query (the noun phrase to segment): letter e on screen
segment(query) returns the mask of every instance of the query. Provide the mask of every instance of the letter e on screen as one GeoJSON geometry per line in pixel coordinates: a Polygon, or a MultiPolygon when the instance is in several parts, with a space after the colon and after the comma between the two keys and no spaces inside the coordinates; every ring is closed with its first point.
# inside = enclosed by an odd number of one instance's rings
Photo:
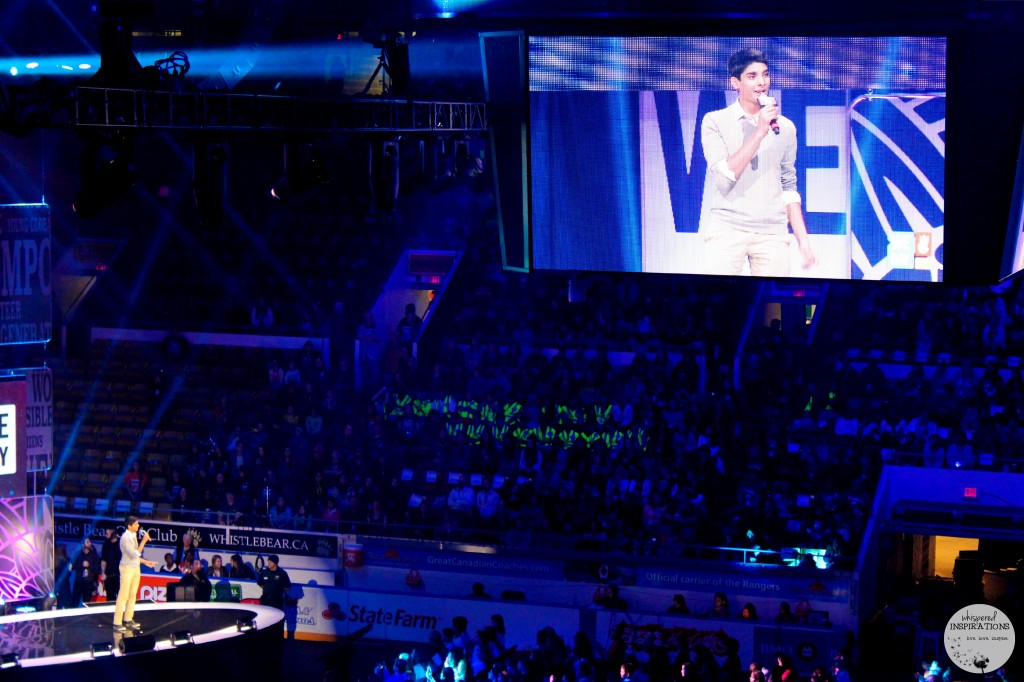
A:
{"type": "Polygon", "coordinates": [[[17,473],[16,430],[16,406],[12,404],[0,405],[0,475],[8,475],[17,473]]]}

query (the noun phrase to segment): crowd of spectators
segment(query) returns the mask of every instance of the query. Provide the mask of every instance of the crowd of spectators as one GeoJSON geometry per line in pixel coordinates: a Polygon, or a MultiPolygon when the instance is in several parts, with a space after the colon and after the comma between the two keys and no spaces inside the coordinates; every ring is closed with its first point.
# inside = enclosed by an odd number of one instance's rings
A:
{"type": "MultiPolygon", "coordinates": [[[[391,664],[382,661],[366,679],[371,682],[487,680],[493,682],[606,682],[617,680],[628,682],[653,682],[678,679],[700,682],[745,682],[749,681],[794,682],[800,679],[791,657],[785,652],[777,652],[768,659],[741,663],[737,640],[727,638],[714,644],[685,637],[634,637],[622,623],[607,646],[602,646],[579,630],[569,643],[550,626],[537,630],[535,644],[524,652],[505,645],[505,619],[495,614],[486,624],[472,624],[463,616],[454,616],[450,626],[430,633],[427,640],[408,652],[400,653],[391,664]]],[[[810,679],[816,682],[850,682],[844,651],[838,654],[832,664],[815,668],[810,679]]]]}
{"type": "MultiPolygon", "coordinates": [[[[211,438],[193,444],[189,465],[170,471],[166,492],[178,520],[313,530],[336,530],[433,539],[468,539],[517,546],[565,547],[569,536],[575,549],[680,556],[699,546],[740,548],[748,561],[799,563],[801,548],[822,550],[825,565],[855,555],[880,469],[887,462],[957,467],[988,466],[1016,472],[1022,464],[1015,448],[1024,410],[1020,370],[1008,366],[1006,356],[947,364],[895,359],[850,355],[849,345],[809,345],[803,335],[774,326],[755,331],[745,348],[737,387],[730,358],[701,343],[674,345],[646,338],[632,322],[602,320],[602,305],[624,309],[636,286],[609,281],[591,285],[606,303],[558,313],[499,342],[493,337],[448,335],[417,363],[401,361],[410,354],[382,354],[372,359],[382,392],[360,391],[348,358],[329,366],[310,343],[298,355],[268,355],[265,400],[255,403],[225,391],[211,424],[201,425],[211,438]],[[603,329],[619,329],[619,352],[608,351],[610,344],[562,332],[594,324],[603,329]]],[[[1016,291],[986,293],[973,309],[995,314],[1016,291]]],[[[671,312],[674,283],[649,309],[671,312]]],[[[512,320],[487,313],[483,317],[497,328],[512,320]]],[[[925,306],[920,318],[939,315],[925,306]]],[[[964,324],[979,322],[965,312],[964,324]]]]}
{"type": "MultiPolygon", "coordinates": [[[[285,363],[294,367],[263,405],[240,404],[236,395],[222,396],[207,441],[194,443],[188,465],[171,471],[166,488],[176,518],[183,521],[263,524],[278,528],[352,530],[419,537],[475,537],[517,546],[562,543],[571,534],[580,550],[675,553],[692,544],[771,547],[772,533],[798,532],[788,522],[805,515],[812,530],[815,517],[830,518],[829,499],[800,506],[803,494],[824,497],[823,490],[771,490],[763,465],[757,475],[740,443],[732,390],[717,395],[695,392],[697,368],[694,356],[640,355],[627,367],[612,367],[606,357],[559,352],[550,358],[539,352],[472,343],[465,348],[449,343],[434,374],[442,382],[430,389],[391,385],[375,399],[356,400],[336,383],[352,380],[326,368],[312,348],[285,363]],[[774,509],[791,494],[793,511],[781,517],[774,509]],[[724,535],[722,518],[732,518],[724,535]]],[[[826,547],[832,540],[819,526],[813,547],[826,547]]],[[[268,385],[273,386],[279,361],[268,368],[268,385]]]]}
{"type": "MultiPolygon", "coordinates": [[[[217,283],[168,272],[188,294],[182,309],[255,333],[312,332],[328,325],[325,301],[339,302],[359,340],[399,339],[394,349],[364,344],[362,356],[325,358],[309,343],[300,353],[267,351],[264,392],[222,391],[210,422],[193,425],[204,436],[190,443],[187,463],[167,472],[166,498],[177,521],[499,543],[504,545],[665,556],[711,556],[698,548],[742,548],[746,562],[852,565],[881,468],[886,463],[1020,472],[1024,464],[1018,445],[1024,435],[1024,382],[1019,364],[1022,287],[942,290],[912,284],[898,289],[832,285],[813,343],[791,325],[756,326],[735,366],[733,356],[757,283],[590,274],[567,283],[564,275],[504,272],[492,241],[462,243],[459,227],[448,226],[454,246],[468,249],[466,282],[446,294],[414,356],[409,341],[421,332],[415,308],[400,321],[351,314],[369,304],[353,283],[379,265],[364,255],[395,246],[371,230],[340,238],[322,236],[309,215],[303,225],[313,241],[265,285],[268,292],[301,291],[303,303],[255,295],[224,318],[204,296],[217,283]],[[309,273],[303,282],[282,274],[289,270],[309,273]],[[818,564],[804,549],[823,551],[818,564]]],[[[493,620],[475,632],[462,621],[432,636],[427,644],[380,675],[414,671],[414,679],[462,679],[470,673],[508,680],[665,679],[731,680],[784,679],[786,661],[752,662],[746,670],[735,655],[715,656],[697,646],[616,641],[605,651],[581,635],[570,645],[545,627],[529,655],[504,648],[502,623],[493,620]]],[[[125,494],[135,501],[146,496],[147,473],[136,466],[125,476],[125,494]]],[[[730,616],[724,595],[715,603],[715,616],[758,619],[757,606],[748,602],[730,616]]],[[[624,608],[613,584],[604,605],[608,609],[624,608]]],[[[184,556],[165,560],[169,572],[196,561],[184,556]]],[[[812,679],[825,680],[845,671],[842,661],[812,679]]],[[[780,609],[779,622],[798,616],[780,609]]],[[[176,363],[195,359],[179,351],[176,363]]]]}

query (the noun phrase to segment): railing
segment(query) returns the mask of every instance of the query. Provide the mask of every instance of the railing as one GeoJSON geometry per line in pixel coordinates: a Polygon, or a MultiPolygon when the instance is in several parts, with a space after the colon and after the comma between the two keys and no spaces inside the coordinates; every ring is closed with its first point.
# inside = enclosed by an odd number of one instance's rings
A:
{"type": "Polygon", "coordinates": [[[482,132],[487,130],[486,105],[482,103],[415,101],[372,99],[319,100],[291,97],[215,92],[162,92],[149,90],[88,87],[77,87],[72,90],[70,120],[73,126],[228,131],[385,132],[414,132],[427,133],[482,132]]]}

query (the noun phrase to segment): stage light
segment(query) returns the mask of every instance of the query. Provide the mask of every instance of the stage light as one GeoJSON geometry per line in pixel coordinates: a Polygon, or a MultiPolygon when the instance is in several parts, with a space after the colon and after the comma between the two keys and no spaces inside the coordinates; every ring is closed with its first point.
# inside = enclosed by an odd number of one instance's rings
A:
{"type": "Polygon", "coordinates": [[[88,70],[92,68],[90,63],[80,63],[77,67],[81,70],[88,70]]]}
{"type": "Polygon", "coordinates": [[[156,641],[154,635],[150,634],[147,635],[125,636],[120,640],[118,645],[121,654],[126,655],[151,651],[155,648],[156,641]]]}
{"type": "Polygon", "coordinates": [[[91,645],[91,656],[93,659],[97,658],[113,656],[113,645],[109,642],[101,642],[99,643],[95,643],[91,645]]]}
{"type": "Polygon", "coordinates": [[[26,68],[29,69],[35,69],[39,67],[39,63],[34,61],[26,64],[26,68]]]}
{"type": "Polygon", "coordinates": [[[190,631],[181,631],[172,634],[171,641],[172,646],[177,647],[194,644],[193,638],[190,631]]]}
{"type": "Polygon", "coordinates": [[[9,71],[12,76],[17,76],[18,72],[18,71],[17,67],[12,66],[9,71]]]}
{"type": "Polygon", "coordinates": [[[238,632],[242,632],[255,631],[257,628],[255,618],[248,617],[246,618],[241,618],[236,621],[236,627],[238,632]]]}
{"type": "Polygon", "coordinates": [[[4,669],[20,667],[20,659],[17,653],[9,653],[7,654],[0,655],[0,669],[4,669]]]}

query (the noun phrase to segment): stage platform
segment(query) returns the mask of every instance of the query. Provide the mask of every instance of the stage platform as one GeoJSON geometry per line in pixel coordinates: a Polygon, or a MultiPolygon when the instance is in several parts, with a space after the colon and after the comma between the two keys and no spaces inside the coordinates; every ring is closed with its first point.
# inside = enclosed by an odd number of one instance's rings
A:
{"type": "Polygon", "coordinates": [[[182,603],[138,604],[134,619],[143,626],[138,632],[117,633],[112,630],[113,603],[84,608],[0,616],[0,680],[112,680],[143,675],[147,679],[166,679],[172,671],[183,671],[182,665],[197,665],[203,676],[224,674],[243,679],[275,679],[282,669],[283,614],[279,609],[244,603],[182,603]],[[239,622],[256,627],[239,629],[239,622]],[[109,647],[110,655],[102,655],[109,647]]]}

